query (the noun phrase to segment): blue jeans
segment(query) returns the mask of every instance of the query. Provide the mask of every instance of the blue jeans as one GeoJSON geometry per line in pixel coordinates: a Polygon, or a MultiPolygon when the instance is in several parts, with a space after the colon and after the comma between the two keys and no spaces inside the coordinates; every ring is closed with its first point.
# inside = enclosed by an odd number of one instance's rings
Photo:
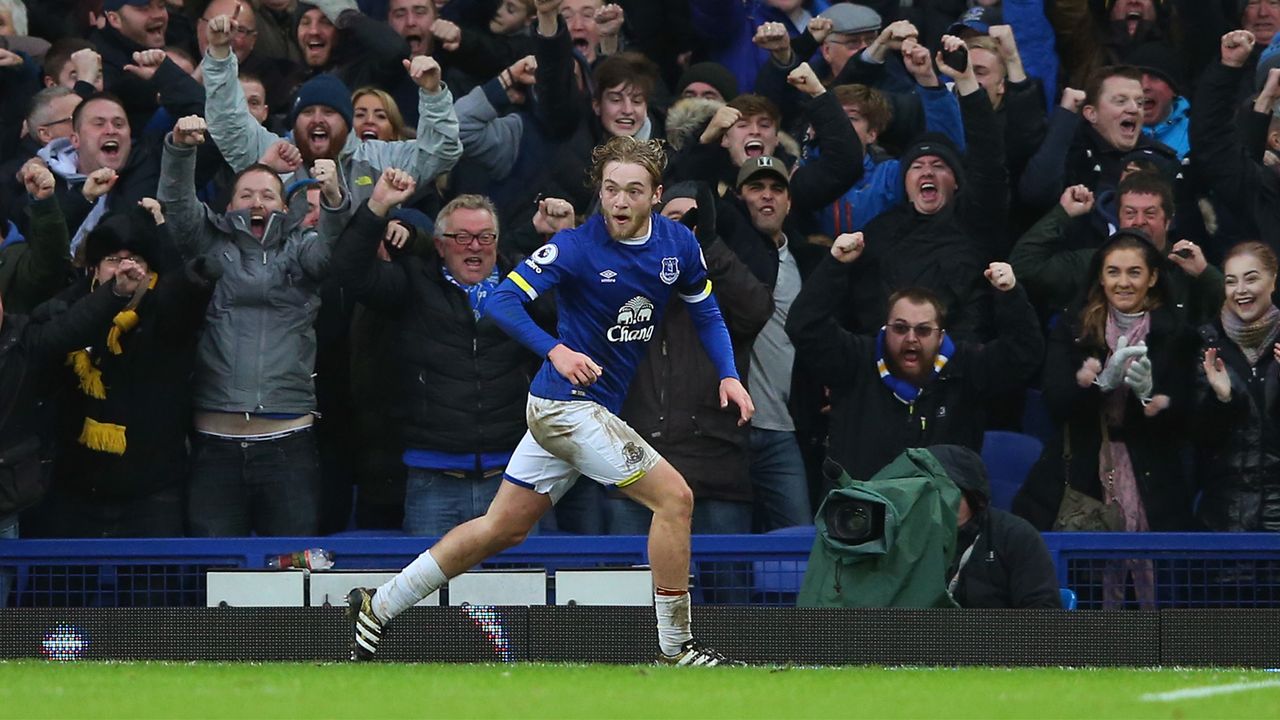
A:
{"type": "Polygon", "coordinates": [[[409,535],[440,537],[458,525],[485,514],[503,480],[500,472],[488,478],[477,477],[476,473],[460,473],[409,467],[407,473],[403,529],[409,535]]]}
{"type": "MultiPolygon", "coordinates": [[[[703,499],[695,500],[692,521],[692,533],[697,534],[750,534],[752,530],[752,504],[745,502],[703,499]]],[[[615,535],[648,535],[653,513],[645,507],[615,490],[606,493],[605,512],[607,534],[615,535]]]]}
{"type": "Polygon", "coordinates": [[[248,442],[197,435],[188,495],[189,535],[196,537],[247,536],[251,533],[266,536],[311,536],[319,533],[320,471],[314,431],[304,430],[275,440],[248,442]]]}
{"type": "MultiPolygon", "coordinates": [[[[690,569],[695,573],[703,602],[727,604],[745,604],[750,602],[751,584],[751,564],[739,562],[698,562],[690,569]]],[[[695,534],[751,534],[753,509],[751,503],[706,499],[695,500],[691,531],[695,534]]],[[[609,533],[616,535],[648,535],[652,514],[647,508],[616,491],[611,491],[605,502],[609,533]]]]}
{"type": "Polygon", "coordinates": [[[750,474],[755,496],[755,522],[757,531],[766,532],[783,527],[813,524],[813,518],[804,463],[794,432],[752,428],[750,436],[751,463],[750,474]]]}
{"type": "Polygon", "coordinates": [[[555,505],[554,509],[544,517],[539,527],[542,531],[586,535],[605,535],[605,487],[587,477],[580,477],[573,486],[555,505]]]}
{"type": "MultiPolygon", "coordinates": [[[[0,540],[11,539],[18,539],[18,525],[19,517],[16,513],[5,517],[0,517],[0,540]]],[[[0,568],[0,608],[7,606],[9,594],[14,584],[14,570],[0,568]]]]}

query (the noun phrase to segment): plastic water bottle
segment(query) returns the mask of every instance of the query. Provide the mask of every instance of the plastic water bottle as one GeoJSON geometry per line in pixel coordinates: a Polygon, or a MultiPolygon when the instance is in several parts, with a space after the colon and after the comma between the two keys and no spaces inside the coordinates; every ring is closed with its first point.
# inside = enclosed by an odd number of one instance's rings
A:
{"type": "Polygon", "coordinates": [[[315,571],[322,571],[333,567],[335,556],[333,552],[319,548],[312,548],[307,550],[277,556],[273,556],[268,559],[268,567],[272,569],[303,568],[315,571]]]}

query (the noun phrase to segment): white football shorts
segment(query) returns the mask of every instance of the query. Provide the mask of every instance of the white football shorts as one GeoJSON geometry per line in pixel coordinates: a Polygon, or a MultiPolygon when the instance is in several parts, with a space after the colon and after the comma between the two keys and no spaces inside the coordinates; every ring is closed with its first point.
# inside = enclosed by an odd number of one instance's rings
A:
{"type": "Polygon", "coordinates": [[[550,496],[555,503],[570,489],[579,475],[584,475],[604,485],[625,487],[642,477],[657,464],[661,457],[639,434],[609,410],[595,402],[551,400],[530,395],[526,407],[527,431],[515,450],[504,474],[506,480],[550,496]]]}

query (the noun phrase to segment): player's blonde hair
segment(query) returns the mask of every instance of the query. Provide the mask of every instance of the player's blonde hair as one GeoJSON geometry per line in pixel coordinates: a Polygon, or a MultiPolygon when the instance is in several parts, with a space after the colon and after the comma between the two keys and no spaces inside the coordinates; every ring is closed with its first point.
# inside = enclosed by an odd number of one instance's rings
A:
{"type": "Polygon", "coordinates": [[[639,165],[647,171],[655,189],[661,184],[667,161],[666,154],[661,141],[656,139],[643,141],[630,136],[615,136],[602,145],[596,147],[592,153],[592,167],[590,173],[591,186],[597,190],[601,185],[604,169],[609,162],[629,163],[639,165]]]}

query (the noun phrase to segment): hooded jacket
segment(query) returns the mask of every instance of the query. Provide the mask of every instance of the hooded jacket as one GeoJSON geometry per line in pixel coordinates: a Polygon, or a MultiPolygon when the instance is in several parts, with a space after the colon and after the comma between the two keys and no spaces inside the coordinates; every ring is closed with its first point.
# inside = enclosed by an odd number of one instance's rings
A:
{"type": "Polygon", "coordinates": [[[164,204],[172,238],[185,259],[203,256],[222,267],[221,277],[205,315],[205,329],[198,344],[194,396],[195,409],[222,412],[302,415],[315,410],[313,371],[316,348],[314,325],[320,306],[320,286],[326,275],[332,248],[350,208],[350,197],[345,193],[340,208],[323,207],[318,231],[303,230],[300,218],[274,213],[267,218],[264,235],[260,240],[251,233],[248,210],[218,215],[195,199],[195,148],[175,145],[166,137],[158,199],[164,204]]]}
{"type": "Polygon", "coordinates": [[[962,608],[1061,608],[1060,595],[1053,561],[1041,536],[1026,520],[989,505],[990,484],[982,458],[970,448],[953,445],[941,445],[928,448],[963,494],[970,507],[971,519],[957,530],[958,536],[954,560],[948,571],[948,580],[957,579],[951,596],[962,608]],[[963,557],[971,546],[967,560],[963,557]]]}

